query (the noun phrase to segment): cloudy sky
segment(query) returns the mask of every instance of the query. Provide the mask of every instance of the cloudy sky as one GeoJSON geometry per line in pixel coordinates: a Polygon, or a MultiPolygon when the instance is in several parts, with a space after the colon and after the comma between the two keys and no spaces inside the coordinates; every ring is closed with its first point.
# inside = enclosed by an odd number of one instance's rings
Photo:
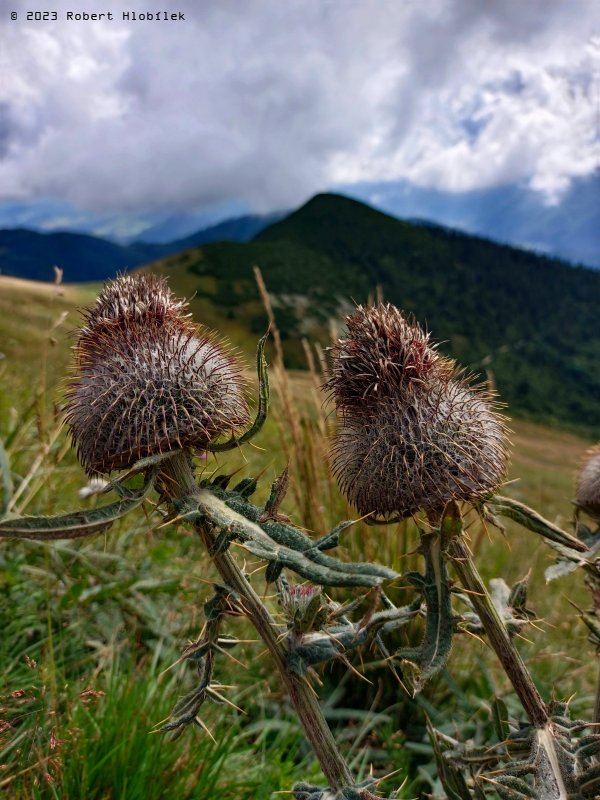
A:
{"type": "Polygon", "coordinates": [[[111,233],[135,233],[164,213],[198,212],[210,219],[246,209],[260,213],[295,206],[319,190],[361,182],[407,181],[414,185],[458,192],[519,182],[539,192],[547,203],[557,203],[575,178],[591,174],[600,164],[600,11],[597,0],[231,0],[171,0],[163,6],[185,14],[185,21],[123,21],[122,11],[151,11],[162,4],[145,0],[80,0],[76,3],[51,0],[45,5],[0,0],[0,226],[31,220],[49,229],[95,220],[111,233]],[[66,11],[112,12],[114,19],[97,22],[67,20],[66,11]],[[26,21],[26,5],[57,12],[57,21],[26,21]]]}

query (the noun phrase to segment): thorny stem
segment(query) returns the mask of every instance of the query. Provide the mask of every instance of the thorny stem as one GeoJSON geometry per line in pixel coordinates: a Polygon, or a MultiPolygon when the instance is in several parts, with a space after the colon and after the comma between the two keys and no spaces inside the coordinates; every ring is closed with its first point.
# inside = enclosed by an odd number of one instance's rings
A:
{"type": "MultiPolygon", "coordinates": [[[[212,556],[216,567],[227,587],[237,595],[247,616],[266,645],[282,678],[307,737],[319,761],[322,770],[332,790],[337,791],[355,784],[349,768],[339,751],[332,733],[322,713],[317,696],[307,680],[288,671],[285,659],[285,651],[279,640],[280,632],[268,611],[229,552],[225,551],[212,556]]],[[[187,452],[175,455],[161,466],[162,488],[172,501],[199,493],[187,452]]],[[[211,525],[194,525],[207,550],[211,553],[216,538],[211,525]]]]}
{"type": "Polygon", "coordinates": [[[447,510],[442,522],[442,532],[445,526],[452,528],[446,532],[452,535],[447,550],[454,561],[454,566],[463,586],[469,593],[469,597],[480,619],[488,638],[516,692],[532,724],[537,728],[544,728],[549,721],[549,713],[520,654],[509,635],[506,626],[500,616],[475,565],[470,551],[464,541],[460,512],[457,506],[449,514],[447,510]]]}

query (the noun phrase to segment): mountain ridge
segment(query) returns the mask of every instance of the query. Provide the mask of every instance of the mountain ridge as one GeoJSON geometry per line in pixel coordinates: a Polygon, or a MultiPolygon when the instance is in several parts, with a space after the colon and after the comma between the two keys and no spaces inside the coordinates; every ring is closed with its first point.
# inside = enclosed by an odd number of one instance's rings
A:
{"type": "Polygon", "coordinates": [[[53,264],[63,268],[65,282],[79,282],[102,281],[113,277],[117,272],[138,267],[144,264],[205,243],[226,239],[232,241],[247,241],[263,228],[279,218],[279,214],[263,215],[248,215],[231,219],[202,229],[188,236],[162,244],[137,240],[124,244],[90,234],[65,231],[41,232],[25,228],[0,229],[0,274],[34,280],[51,280],[53,264]]]}
{"type": "Polygon", "coordinates": [[[351,197],[398,218],[415,217],[468,233],[564,259],[571,263],[600,268],[600,167],[592,173],[574,178],[559,197],[551,198],[525,184],[509,183],[497,186],[459,191],[452,191],[416,185],[406,181],[364,182],[337,188],[339,193],[351,197]]]}

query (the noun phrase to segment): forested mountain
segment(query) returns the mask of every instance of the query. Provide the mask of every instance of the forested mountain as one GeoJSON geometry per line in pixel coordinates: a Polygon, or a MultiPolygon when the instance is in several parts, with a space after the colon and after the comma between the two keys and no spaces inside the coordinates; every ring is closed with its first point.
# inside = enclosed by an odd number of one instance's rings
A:
{"type": "Polygon", "coordinates": [[[152,268],[169,273],[174,290],[179,285],[215,303],[225,315],[257,334],[267,324],[257,296],[251,267],[258,263],[274,300],[289,363],[300,367],[304,361],[300,338],[307,333],[327,343],[330,318],[338,318],[356,302],[364,302],[377,291],[427,325],[436,340],[443,340],[442,348],[472,370],[494,377],[503,400],[513,409],[542,420],[567,422],[600,435],[600,330],[596,322],[600,296],[600,273],[442,228],[399,221],[358,202],[337,195],[318,195],[296,212],[263,230],[251,243],[214,243],[162,260],[152,268]]]}

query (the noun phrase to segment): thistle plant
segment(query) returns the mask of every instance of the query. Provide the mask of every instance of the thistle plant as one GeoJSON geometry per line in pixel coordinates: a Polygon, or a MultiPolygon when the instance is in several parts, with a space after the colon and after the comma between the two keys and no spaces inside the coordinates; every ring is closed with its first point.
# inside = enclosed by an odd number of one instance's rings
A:
{"type": "Polygon", "coordinates": [[[175,299],[162,278],[152,275],[142,278],[124,275],[105,287],[94,305],[87,313],[75,347],[73,375],[68,391],[66,418],[79,459],[88,473],[109,473],[127,468],[142,458],[177,449],[200,450],[218,435],[234,432],[248,422],[249,416],[241,370],[223,346],[204,332],[198,330],[185,312],[185,304],[175,299]]]}
{"type": "Polygon", "coordinates": [[[600,446],[596,446],[589,450],[582,464],[577,478],[576,497],[576,506],[580,509],[587,512],[592,517],[598,520],[600,517],[600,446]]]}
{"type": "Polygon", "coordinates": [[[506,473],[507,455],[504,420],[499,414],[489,393],[480,387],[473,388],[451,360],[441,357],[416,322],[406,320],[394,306],[381,304],[367,309],[360,307],[347,321],[348,335],[334,347],[330,379],[326,386],[335,402],[339,420],[339,429],[333,450],[334,469],[343,491],[359,512],[375,521],[393,515],[403,519],[424,508],[429,511],[442,508],[451,500],[474,500],[488,495],[502,483],[506,473]]]}
{"type": "MultiPolygon", "coordinates": [[[[582,798],[600,790],[595,758],[600,752],[600,736],[589,734],[582,752],[573,736],[587,725],[568,721],[568,706],[546,706],[511,636],[520,623],[510,612],[525,601],[526,583],[506,594],[506,603],[494,603],[477,570],[465,539],[459,501],[473,503],[488,520],[496,522],[493,512],[507,514],[562,548],[572,548],[577,541],[530,510],[505,498],[493,498],[507,471],[506,427],[492,395],[459,371],[452,360],[441,358],[418,325],[390,304],[360,308],[347,319],[347,335],[335,345],[327,388],[335,404],[340,426],[331,454],[341,489],[362,514],[374,523],[400,519],[423,510],[431,530],[422,529],[420,551],[426,561],[426,573],[413,578],[415,586],[421,586],[429,620],[433,620],[420,647],[400,661],[416,690],[444,664],[449,654],[457,619],[452,613],[448,564],[457,572],[477,621],[508,675],[530,721],[527,758],[512,764],[507,750],[504,755],[508,763],[490,782],[501,797],[582,798]]],[[[474,796],[457,769],[445,770],[441,750],[436,745],[441,777],[450,798],[474,796]]],[[[597,484],[590,488],[600,469],[594,456],[585,467],[579,486],[586,489],[585,502],[593,505],[600,495],[597,484]]],[[[485,792],[480,779],[472,787],[480,798],[485,792]]]]}
{"type": "Polygon", "coordinates": [[[79,459],[90,476],[107,476],[104,492],[118,495],[113,503],[56,517],[11,517],[0,520],[0,537],[42,539],[77,538],[104,531],[155,493],[167,520],[192,527],[220,576],[204,606],[205,624],[200,637],[182,655],[196,669],[196,686],[177,702],[161,730],[177,737],[190,725],[205,727],[201,714],[205,702],[229,703],[218,680],[219,656],[239,643],[226,629],[229,617],[246,616],[263,640],[328,783],[324,788],[301,781],[291,791],[297,800],[371,800],[379,796],[377,778],[356,779],[323,716],[312,681],[319,667],[335,660],[348,662],[359,648],[377,650],[408,694],[415,694],[446,666],[455,638],[467,631],[486,636],[512,683],[528,719],[508,732],[502,719],[504,740],[470,757],[458,740],[450,747],[432,727],[431,736],[440,778],[449,798],[530,797],[565,800],[595,797],[600,793],[600,736],[582,733],[587,723],[569,720],[568,706],[544,703],[513,639],[531,620],[525,579],[511,589],[498,578],[490,595],[476,569],[463,528],[461,503],[471,505],[488,521],[505,514],[547,539],[563,558],[585,558],[590,544],[557,528],[530,509],[497,494],[507,472],[507,429],[495,398],[442,356],[419,325],[391,305],[360,307],[347,320],[348,334],[333,347],[326,391],[335,404],[339,425],[332,447],[333,468],[348,499],[371,524],[386,524],[415,515],[420,532],[418,551],[425,568],[401,575],[386,565],[343,560],[332,554],[352,519],[319,536],[310,536],[280,511],[288,483],[287,469],[274,483],[264,506],[253,503],[258,479],[246,478],[232,485],[233,475],[222,473],[207,479],[197,473],[195,455],[238,449],[259,433],[268,413],[269,389],[264,336],[257,346],[258,401],[255,419],[250,421],[247,386],[239,363],[224,343],[192,323],[184,302],[173,297],[164,280],[147,275],[121,276],[104,288],[94,306],[85,312],[67,392],[66,418],[79,459]],[[265,580],[278,594],[282,615],[274,617],[254,576],[248,577],[234,556],[237,547],[266,563],[265,580]],[[423,620],[423,637],[416,647],[397,647],[396,631],[418,617],[423,620]],[[399,583],[413,591],[411,602],[398,608],[387,589],[399,583]],[[353,589],[353,598],[341,604],[327,594],[328,587],[353,589]],[[514,758],[515,742],[524,755],[514,758]],[[452,582],[454,572],[463,588],[452,582]]]}

